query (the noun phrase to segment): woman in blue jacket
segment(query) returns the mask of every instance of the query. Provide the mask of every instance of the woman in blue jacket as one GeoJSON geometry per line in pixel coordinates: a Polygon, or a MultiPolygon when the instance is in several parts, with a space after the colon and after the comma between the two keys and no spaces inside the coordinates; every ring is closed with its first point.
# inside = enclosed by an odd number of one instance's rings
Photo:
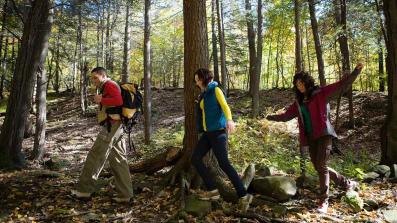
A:
{"type": "Polygon", "coordinates": [[[252,199],[252,195],[248,194],[240,178],[228,159],[227,146],[228,134],[234,131],[235,127],[235,123],[232,119],[231,111],[227,103],[224,95],[217,82],[213,81],[213,77],[212,72],[204,68],[199,68],[195,74],[195,83],[200,88],[201,92],[200,98],[197,105],[198,116],[197,119],[197,125],[198,129],[202,134],[192,155],[192,162],[195,167],[202,178],[208,191],[202,194],[200,198],[203,200],[215,200],[220,198],[219,192],[216,188],[214,181],[211,177],[208,169],[204,164],[202,158],[208,153],[211,148],[221,168],[226,174],[231,181],[240,199],[239,200],[240,207],[243,211],[247,210],[252,199]]]}

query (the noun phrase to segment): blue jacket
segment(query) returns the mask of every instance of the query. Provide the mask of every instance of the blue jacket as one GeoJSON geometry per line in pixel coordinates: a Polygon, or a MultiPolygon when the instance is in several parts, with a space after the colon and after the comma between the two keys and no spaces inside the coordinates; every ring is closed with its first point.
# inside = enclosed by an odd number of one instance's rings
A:
{"type": "Polygon", "coordinates": [[[198,103],[196,104],[197,118],[197,128],[198,132],[204,132],[203,122],[203,118],[202,114],[203,110],[200,108],[200,104],[201,100],[204,100],[204,104],[205,120],[207,131],[208,132],[214,131],[226,128],[226,118],[220,105],[217,100],[215,92],[215,88],[219,85],[214,81],[209,83],[205,91],[200,95],[198,103]]]}

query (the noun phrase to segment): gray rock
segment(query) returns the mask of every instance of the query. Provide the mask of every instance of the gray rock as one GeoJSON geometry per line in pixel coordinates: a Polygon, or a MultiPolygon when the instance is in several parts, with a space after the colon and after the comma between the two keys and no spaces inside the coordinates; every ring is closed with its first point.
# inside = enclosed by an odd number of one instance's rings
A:
{"type": "Polygon", "coordinates": [[[258,166],[257,168],[256,175],[260,177],[265,177],[269,176],[274,175],[275,171],[276,170],[272,167],[264,166],[258,166]]]}
{"type": "Polygon", "coordinates": [[[346,195],[341,199],[351,207],[353,211],[358,212],[362,210],[364,206],[364,202],[357,192],[352,190],[351,190],[346,193],[346,195]]]}
{"type": "Polygon", "coordinates": [[[295,180],[290,177],[286,176],[269,176],[267,177],[263,177],[255,178],[252,182],[252,184],[251,184],[253,188],[257,193],[265,195],[275,199],[279,201],[285,201],[292,197],[296,194],[297,190],[297,188],[295,180]]]}
{"type": "Polygon", "coordinates": [[[397,164],[393,164],[393,165],[394,176],[392,177],[397,177],[397,164]]]}
{"type": "Polygon", "coordinates": [[[386,176],[384,177],[388,177],[390,176],[390,172],[391,170],[389,166],[385,165],[378,165],[374,167],[372,171],[378,173],[381,177],[386,176]]]}
{"type": "Polygon", "coordinates": [[[370,173],[366,173],[363,177],[363,181],[366,182],[370,182],[374,180],[379,177],[381,176],[377,173],[375,172],[368,172],[370,173]]]}
{"type": "Polygon", "coordinates": [[[211,201],[203,201],[199,199],[195,196],[193,195],[191,195],[187,197],[186,202],[185,211],[190,214],[197,217],[201,217],[206,215],[210,212],[212,208],[211,201]]]}
{"type": "Polygon", "coordinates": [[[383,212],[383,214],[385,218],[386,222],[393,223],[397,223],[397,210],[387,210],[383,212]]]}
{"type": "Polygon", "coordinates": [[[242,182],[245,188],[247,189],[251,183],[255,175],[255,166],[254,164],[250,164],[246,169],[244,172],[244,173],[241,180],[242,180],[242,182]]]}

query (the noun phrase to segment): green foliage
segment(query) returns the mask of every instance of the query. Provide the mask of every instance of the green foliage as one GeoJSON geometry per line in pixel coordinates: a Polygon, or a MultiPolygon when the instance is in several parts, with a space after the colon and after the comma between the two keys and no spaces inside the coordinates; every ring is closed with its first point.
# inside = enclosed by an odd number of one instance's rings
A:
{"type": "Polygon", "coordinates": [[[6,112],[8,101],[8,97],[6,97],[1,100],[0,101],[0,111],[1,113],[6,112]]]}

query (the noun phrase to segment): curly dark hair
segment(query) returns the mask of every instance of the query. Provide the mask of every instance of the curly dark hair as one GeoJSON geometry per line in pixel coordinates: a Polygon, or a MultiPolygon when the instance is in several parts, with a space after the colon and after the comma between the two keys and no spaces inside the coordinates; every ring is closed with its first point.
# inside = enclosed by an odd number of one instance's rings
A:
{"type": "Polygon", "coordinates": [[[298,80],[301,80],[303,83],[305,87],[307,94],[306,94],[308,98],[310,98],[315,90],[319,88],[319,86],[315,85],[314,79],[309,73],[304,71],[300,71],[294,75],[293,82],[293,89],[295,93],[297,99],[300,104],[302,104],[304,100],[305,94],[301,93],[297,88],[296,84],[298,80]]]}
{"type": "Polygon", "coordinates": [[[207,86],[213,79],[213,75],[211,71],[209,69],[205,68],[199,68],[195,73],[195,75],[197,75],[199,79],[203,81],[204,85],[207,86]]]}

